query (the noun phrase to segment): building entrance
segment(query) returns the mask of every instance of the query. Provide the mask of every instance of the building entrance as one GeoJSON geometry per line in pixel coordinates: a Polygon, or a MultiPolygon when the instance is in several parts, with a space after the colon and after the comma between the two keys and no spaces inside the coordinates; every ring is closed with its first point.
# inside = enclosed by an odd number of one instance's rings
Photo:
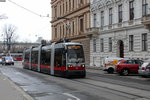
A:
{"type": "Polygon", "coordinates": [[[119,57],[124,58],[124,44],[122,40],[119,40],[118,43],[118,52],[119,50],[118,55],[119,57]]]}

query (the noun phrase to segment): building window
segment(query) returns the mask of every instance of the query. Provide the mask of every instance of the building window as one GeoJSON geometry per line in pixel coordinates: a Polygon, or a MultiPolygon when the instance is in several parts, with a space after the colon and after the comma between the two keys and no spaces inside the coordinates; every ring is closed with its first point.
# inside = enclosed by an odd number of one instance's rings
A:
{"type": "Polygon", "coordinates": [[[93,52],[96,52],[96,38],[94,38],[93,41],[93,52]]]}
{"type": "Polygon", "coordinates": [[[133,35],[129,35],[129,51],[133,51],[134,43],[134,36],[133,35]]]}
{"type": "Polygon", "coordinates": [[[80,4],[83,4],[83,0],[80,0],[80,4]]]}
{"type": "Polygon", "coordinates": [[[147,51],[147,33],[143,33],[142,36],[142,51],[147,51]]]}
{"type": "Polygon", "coordinates": [[[84,30],[84,22],[82,17],[80,20],[80,32],[83,32],[84,30]]]}
{"type": "Polygon", "coordinates": [[[148,5],[147,0],[142,0],[142,13],[143,17],[145,15],[147,15],[148,5]]]}
{"type": "Polygon", "coordinates": [[[69,0],[69,8],[71,11],[71,0],[69,0]]]}
{"type": "Polygon", "coordinates": [[[57,6],[55,6],[54,9],[54,17],[57,17],[57,6]]]}
{"type": "Polygon", "coordinates": [[[61,4],[59,7],[59,13],[61,17],[61,4]]]}
{"type": "Polygon", "coordinates": [[[60,23],[60,37],[62,37],[62,27],[60,23]]]}
{"type": "Polygon", "coordinates": [[[119,23],[122,22],[122,17],[123,19],[122,14],[122,5],[119,5],[118,8],[118,15],[119,21],[118,19],[119,23]]]}
{"type": "Polygon", "coordinates": [[[109,8],[109,25],[113,24],[112,23],[112,19],[113,15],[112,12],[112,8],[109,8]]]}
{"type": "Polygon", "coordinates": [[[109,52],[112,52],[112,38],[109,38],[109,52]]]}
{"type": "Polygon", "coordinates": [[[134,3],[133,5],[134,1],[135,0],[133,0],[129,2],[129,12],[130,16],[129,16],[131,21],[132,20],[134,19],[134,5],[133,7],[134,3]]]}
{"type": "Polygon", "coordinates": [[[104,26],[104,11],[101,11],[101,26],[104,26]]]}
{"type": "Polygon", "coordinates": [[[93,23],[94,25],[92,26],[96,27],[96,23],[97,19],[96,16],[97,18],[96,14],[94,14],[93,23]]]}
{"type": "Polygon", "coordinates": [[[72,7],[74,10],[74,4],[75,0],[73,0],[72,3],[72,7]]]}
{"type": "Polygon", "coordinates": [[[62,37],[64,37],[64,24],[62,27],[62,37]]]}
{"type": "Polygon", "coordinates": [[[55,38],[57,38],[57,26],[55,26],[54,30],[55,28],[55,38]]]}
{"type": "Polygon", "coordinates": [[[103,52],[104,50],[104,42],[103,37],[100,41],[101,47],[100,45],[101,49],[100,51],[103,52]]]}
{"type": "Polygon", "coordinates": [[[74,20],[72,23],[72,33],[74,37],[75,28],[74,24],[75,24],[74,20]]]}
{"type": "Polygon", "coordinates": [[[63,2],[63,8],[62,12],[64,15],[64,8],[65,10],[64,6],[65,7],[63,2]]]}
{"type": "Polygon", "coordinates": [[[68,10],[68,3],[66,1],[66,13],[68,10]]]}

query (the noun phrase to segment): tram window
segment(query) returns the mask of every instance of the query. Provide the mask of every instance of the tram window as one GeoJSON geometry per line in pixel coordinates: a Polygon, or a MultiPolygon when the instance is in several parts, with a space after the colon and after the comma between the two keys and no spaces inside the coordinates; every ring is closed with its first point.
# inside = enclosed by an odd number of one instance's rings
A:
{"type": "Polygon", "coordinates": [[[80,63],[84,62],[84,54],[82,46],[68,46],[67,55],[68,53],[68,62],[71,63],[80,63]]]}
{"type": "Polygon", "coordinates": [[[29,54],[31,53],[27,52],[25,54],[24,62],[29,62],[29,54]]]}
{"type": "Polygon", "coordinates": [[[31,60],[33,64],[37,64],[38,62],[38,51],[32,51],[32,56],[31,54],[32,57],[31,58],[33,59],[31,60]]]}
{"type": "Polygon", "coordinates": [[[51,51],[49,50],[42,50],[41,54],[42,52],[41,57],[41,64],[46,65],[50,65],[51,55],[51,51]]]}
{"type": "Polygon", "coordinates": [[[64,54],[63,51],[65,49],[61,48],[56,48],[55,51],[54,64],[54,66],[58,67],[62,67],[60,66],[64,65],[65,62],[62,61],[63,55],[64,54]]]}
{"type": "Polygon", "coordinates": [[[62,66],[66,66],[66,53],[62,53],[62,66]]]}

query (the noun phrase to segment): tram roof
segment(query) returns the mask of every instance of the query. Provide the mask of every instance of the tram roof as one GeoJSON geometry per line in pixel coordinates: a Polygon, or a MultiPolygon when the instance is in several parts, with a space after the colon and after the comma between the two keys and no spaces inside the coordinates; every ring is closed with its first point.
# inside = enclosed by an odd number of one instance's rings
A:
{"type": "Polygon", "coordinates": [[[51,47],[51,45],[46,45],[41,48],[43,49],[50,49],[51,47]]]}
{"type": "Polygon", "coordinates": [[[63,44],[68,45],[78,45],[76,44],[80,45],[82,44],[75,42],[67,42],[63,44]]]}
{"type": "MultiPolygon", "coordinates": [[[[82,45],[82,44],[75,42],[64,42],[60,43],[56,43],[56,45],[55,43],[56,47],[61,47],[67,45],[82,45]]],[[[52,45],[50,44],[48,45],[42,46],[42,49],[48,49],[52,48],[52,45]]],[[[37,51],[39,48],[39,46],[34,47],[32,48],[33,51],[37,51]]],[[[29,48],[24,51],[28,52],[32,49],[31,48],[29,48]]]]}

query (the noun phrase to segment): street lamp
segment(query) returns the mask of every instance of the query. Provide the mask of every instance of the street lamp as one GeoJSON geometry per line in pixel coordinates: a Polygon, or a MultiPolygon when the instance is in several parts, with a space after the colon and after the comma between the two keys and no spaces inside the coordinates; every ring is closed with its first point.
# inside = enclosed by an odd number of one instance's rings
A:
{"type": "MultiPolygon", "coordinates": [[[[70,26],[70,22],[68,23],[67,24],[62,21],[66,26],[67,32],[65,33],[65,37],[64,37],[66,40],[67,34],[69,32],[70,26]]],[[[64,19],[68,21],[70,20],[70,18],[62,17],[57,17],[57,20],[64,19]]]]}

